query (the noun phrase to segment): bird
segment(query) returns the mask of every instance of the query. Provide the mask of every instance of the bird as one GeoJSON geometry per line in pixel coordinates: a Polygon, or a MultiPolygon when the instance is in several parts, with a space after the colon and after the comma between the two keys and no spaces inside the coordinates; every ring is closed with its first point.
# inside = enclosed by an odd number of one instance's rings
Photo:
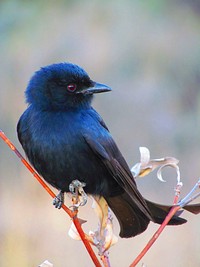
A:
{"type": "MultiPolygon", "coordinates": [[[[56,63],[41,68],[33,74],[29,82],[25,91],[25,95],[28,106],[20,118],[17,125],[17,130],[18,138],[29,161],[38,173],[51,185],[60,191],[60,203],[54,202],[55,206],[61,208],[63,201],[62,197],[65,192],[69,192],[69,187],[73,180],[79,180],[85,184],[84,191],[90,195],[104,197],[108,205],[115,215],[120,225],[120,237],[125,238],[133,237],[145,231],[149,225],[150,221],[161,224],[167,215],[169,208],[145,199],[138,190],[135,180],[125,160],[106,125],[104,121],[91,104],[95,94],[112,91],[109,86],[93,81],[85,70],[76,64],[66,62],[56,63]]],[[[178,216],[174,215],[168,224],[176,225],[183,224],[186,220],[178,216]]]]}

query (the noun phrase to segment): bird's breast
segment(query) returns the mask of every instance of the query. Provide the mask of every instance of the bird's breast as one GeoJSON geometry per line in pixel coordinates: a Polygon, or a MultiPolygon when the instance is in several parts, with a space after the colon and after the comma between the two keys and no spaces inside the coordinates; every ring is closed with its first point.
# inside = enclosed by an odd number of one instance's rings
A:
{"type": "Polygon", "coordinates": [[[86,183],[86,192],[93,194],[99,194],[108,191],[107,179],[109,175],[105,167],[94,152],[90,148],[84,138],[84,132],[88,133],[91,135],[97,140],[103,137],[105,129],[104,128],[100,130],[97,121],[95,120],[85,112],[75,114],[71,112],[67,114],[63,113],[51,114],[45,114],[36,119],[29,127],[29,132],[30,136],[29,141],[29,147],[26,151],[28,157],[32,164],[43,177],[48,182],[59,189],[67,191],[72,180],[77,179],[86,183]]]}

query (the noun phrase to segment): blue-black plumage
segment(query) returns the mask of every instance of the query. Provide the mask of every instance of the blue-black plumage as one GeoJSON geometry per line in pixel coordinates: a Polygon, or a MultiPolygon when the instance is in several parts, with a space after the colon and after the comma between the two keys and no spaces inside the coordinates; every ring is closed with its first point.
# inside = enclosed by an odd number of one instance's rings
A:
{"type": "MultiPolygon", "coordinates": [[[[68,192],[71,181],[77,179],[86,183],[85,191],[89,194],[104,196],[108,204],[115,214],[120,224],[120,237],[131,237],[141,233],[146,229],[150,221],[161,223],[168,212],[159,205],[148,201],[144,199],[138,190],[134,179],[124,158],[120,152],[107,127],[98,113],[92,108],[91,103],[94,94],[110,91],[110,87],[93,81],[83,69],[76,65],[69,63],[60,63],[47,66],[42,68],[33,75],[27,87],[25,94],[28,107],[19,120],[17,128],[18,133],[18,137],[29,160],[39,174],[41,174],[46,181],[63,192],[68,192]]],[[[185,220],[176,216],[174,216],[170,222],[172,224],[183,224],[185,220]]]]}

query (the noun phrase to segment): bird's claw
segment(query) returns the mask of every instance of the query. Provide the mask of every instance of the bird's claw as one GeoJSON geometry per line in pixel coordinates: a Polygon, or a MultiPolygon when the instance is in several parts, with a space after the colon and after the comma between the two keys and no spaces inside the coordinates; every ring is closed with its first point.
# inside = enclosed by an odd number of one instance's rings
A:
{"type": "Polygon", "coordinates": [[[83,189],[86,185],[84,182],[80,182],[79,180],[73,180],[71,184],[69,185],[69,189],[73,196],[73,203],[74,201],[73,207],[79,208],[77,207],[81,206],[84,206],[87,202],[87,195],[83,189]]]}
{"type": "Polygon", "coordinates": [[[64,192],[60,191],[57,196],[53,199],[53,204],[55,207],[56,208],[60,209],[61,208],[63,203],[64,203],[64,192]]]}

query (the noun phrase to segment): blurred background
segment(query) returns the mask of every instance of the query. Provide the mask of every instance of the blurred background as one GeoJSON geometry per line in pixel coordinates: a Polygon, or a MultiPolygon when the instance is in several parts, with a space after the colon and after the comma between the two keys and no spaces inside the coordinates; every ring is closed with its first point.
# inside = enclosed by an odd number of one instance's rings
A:
{"type": "MultiPolygon", "coordinates": [[[[154,0],[144,1],[140,0],[94,1],[85,0],[67,1],[28,1],[0,0],[0,127],[23,153],[16,136],[16,125],[20,116],[26,107],[24,100],[24,90],[33,72],[42,66],[57,62],[69,61],[80,65],[90,74],[91,78],[112,87],[113,92],[96,96],[94,106],[103,117],[118,145],[130,166],[139,161],[139,146],[145,146],[150,149],[152,159],[167,156],[174,156],[180,160],[181,175],[184,185],[182,192],[182,197],[190,190],[200,175],[200,46],[200,2],[196,0],[154,0]]],[[[52,200],[4,143],[0,139],[0,266],[4,267],[19,266],[24,267],[31,266],[36,267],[46,259],[53,263],[55,267],[74,266],[93,266],[82,243],[70,239],[67,234],[71,222],[66,213],[52,208],[52,200]]],[[[168,227],[163,233],[142,261],[149,267],[169,266],[184,267],[200,266],[200,217],[184,213],[189,223],[179,227],[168,227]]],[[[158,182],[154,173],[138,181],[138,187],[146,198],[162,203],[171,204],[173,200],[176,173],[168,168],[164,173],[165,183],[158,182]]],[[[110,251],[111,266],[120,267],[129,265],[148,241],[158,226],[151,224],[145,233],[132,239],[121,239],[110,251]]],[[[80,217],[89,220],[85,230],[95,230],[97,222],[90,205],[80,210],[80,217]]],[[[115,218],[115,234],[119,233],[119,227],[115,218]]]]}

